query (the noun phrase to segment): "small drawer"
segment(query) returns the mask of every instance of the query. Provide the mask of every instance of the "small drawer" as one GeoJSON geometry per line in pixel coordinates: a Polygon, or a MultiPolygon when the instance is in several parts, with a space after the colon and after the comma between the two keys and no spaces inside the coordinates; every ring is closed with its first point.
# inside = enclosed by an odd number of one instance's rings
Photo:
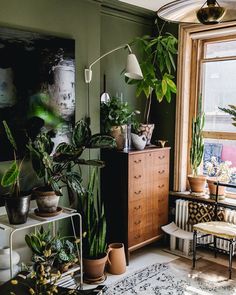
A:
{"type": "Polygon", "coordinates": [[[169,163],[169,150],[163,150],[161,149],[157,151],[158,152],[153,153],[153,162],[155,166],[157,166],[167,163],[169,163]]]}

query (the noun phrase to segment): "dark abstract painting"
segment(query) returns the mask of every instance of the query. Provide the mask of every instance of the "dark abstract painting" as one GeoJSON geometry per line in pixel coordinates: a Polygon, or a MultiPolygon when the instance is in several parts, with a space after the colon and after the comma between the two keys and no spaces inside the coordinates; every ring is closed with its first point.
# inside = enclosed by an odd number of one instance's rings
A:
{"type": "Polygon", "coordinates": [[[73,39],[62,38],[38,33],[8,28],[0,28],[0,161],[12,160],[13,156],[13,152],[6,136],[2,121],[6,120],[16,140],[20,157],[24,155],[27,138],[36,136],[42,126],[46,128],[55,128],[55,126],[61,126],[56,131],[55,142],[66,141],[69,136],[71,128],[74,122],[75,102],[75,63],[74,61],[75,43],[73,39]]]}

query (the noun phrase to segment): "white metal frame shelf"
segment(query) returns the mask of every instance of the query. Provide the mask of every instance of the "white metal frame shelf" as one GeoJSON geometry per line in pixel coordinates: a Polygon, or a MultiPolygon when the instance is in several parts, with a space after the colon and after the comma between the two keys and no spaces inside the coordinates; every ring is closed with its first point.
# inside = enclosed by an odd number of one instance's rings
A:
{"type": "MultiPolygon", "coordinates": [[[[62,207],[63,211],[58,215],[54,217],[42,217],[35,215],[34,210],[35,209],[31,209],[27,222],[24,224],[19,225],[15,225],[9,224],[7,215],[0,215],[0,230],[9,230],[10,232],[9,238],[10,256],[10,273],[13,278],[13,265],[12,261],[13,241],[13,237],[16,232],[27,229],[52,223],[53,228],[52,229],[54,236],[56,232],[56,222],[65,219],[70,218],[74,237],[77,238],[73,217],[78,217],[79,221],[79,237],[80,241],[79,248],[76,243],[76,248],[79,260],[80,265],[73,268],[73,272],[80,270],[80,286],[82,289],[83,281],[83,275],[82,252],[82,216],[76,210],[68,208],[62,207]]],[[[72,271],[70,270],[64,274],[70,273],[72,271]]]]}

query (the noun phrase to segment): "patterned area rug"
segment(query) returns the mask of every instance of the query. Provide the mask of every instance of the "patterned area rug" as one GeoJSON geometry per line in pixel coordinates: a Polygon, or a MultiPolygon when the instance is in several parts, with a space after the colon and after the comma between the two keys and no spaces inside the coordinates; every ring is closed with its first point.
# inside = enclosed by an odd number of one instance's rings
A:
{"type": "Polygon", "coordinates": [[[108,287],[104,294],[107,295],[129,295],[133,294],[144,295],[208,295],[212,294],[217,295],[236,295],[236,286],[235,281],[230,281],[226,280],[221,282],[206,281],[193,275],[191,276],[186,272],[173,268],[168,264],[155,264],[138,271],[130,275],[108,287]]]}

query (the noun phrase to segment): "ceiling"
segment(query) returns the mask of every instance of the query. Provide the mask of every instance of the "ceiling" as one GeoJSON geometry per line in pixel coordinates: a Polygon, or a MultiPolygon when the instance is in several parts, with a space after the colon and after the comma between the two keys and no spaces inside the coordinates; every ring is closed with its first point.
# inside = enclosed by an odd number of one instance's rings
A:
{"type": "Polygon", "coordinates": [[[174,0],[119,0],[119,1],[131,4],[137,6],[145,8],[151,10],[156,11],[162,6],[165,4],[170,2],[174,0]]]}

